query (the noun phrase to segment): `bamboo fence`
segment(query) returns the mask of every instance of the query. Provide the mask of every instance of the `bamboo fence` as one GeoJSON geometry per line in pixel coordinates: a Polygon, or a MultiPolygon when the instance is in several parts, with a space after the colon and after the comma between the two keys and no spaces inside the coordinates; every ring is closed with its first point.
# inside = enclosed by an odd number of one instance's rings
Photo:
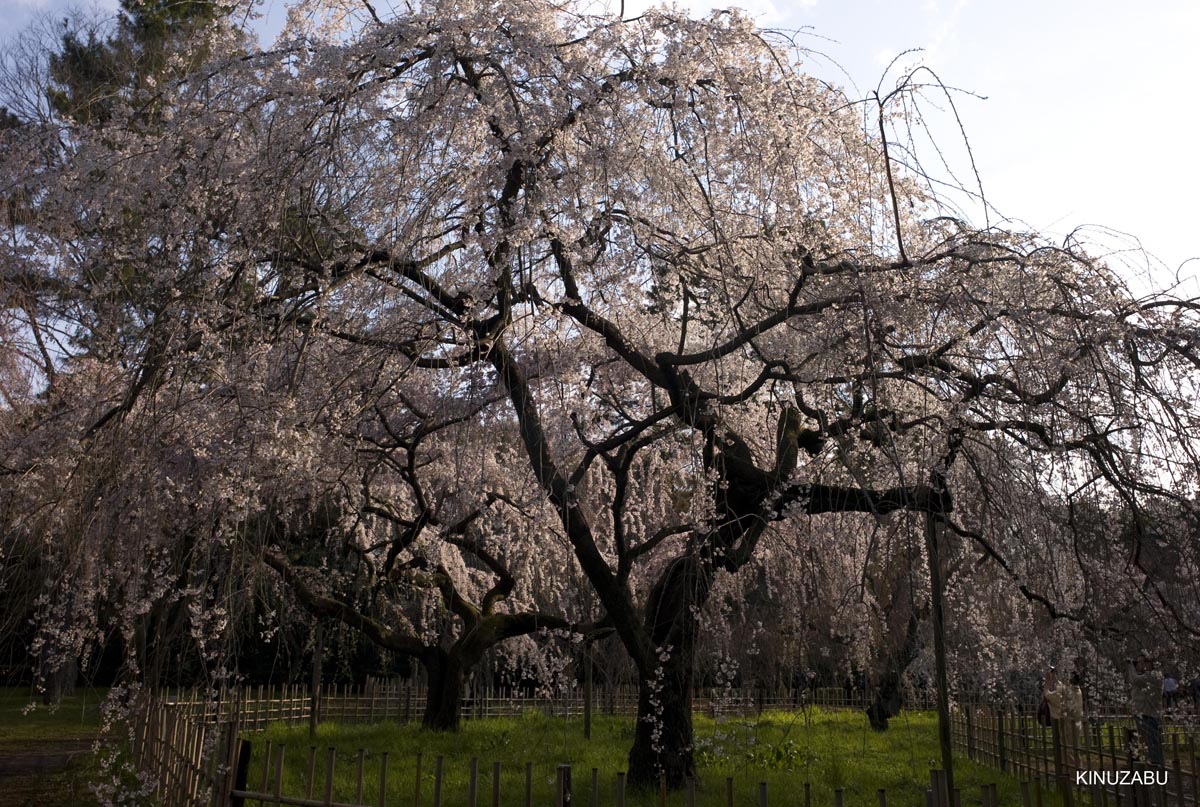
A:
{"type": "MultiPolygon", "coordinates": [[[[425,688],[405,682],[371,679],[362,688],[323,686],[315,695],[299,687],[249,687],[213,693],[182,689],[149,697],[134,718],[133,755],[164,807],[240,807],[244,804],[359,807],[382,805],[389,788],[388,754],[359,749],[355,764],[355,794],[334,793],[334,749],[308,750],[304,793],[283,793],[284,748],[267,744],[261,771],[249,772],[253,734],[273,723],[316,725],[314,719],[351,723],[418,721],[425,704],[425,688]],[[376,795],[369,804],[363,800],[364,787],[376,795]]],[[[1200,800],[1195,734],[1178,725],[1164,726],[1165,787],[1140,787],[1076,784],[1076,771],[1146,771],[1154,769],[1137,758],[1130,742],[1131,723],[1114,719],[1086,725],[1077,737],[1062,726],[1042,727],[1031,715],[972,705],[954,712],[951,731],[957,753],[1020,780],[1022,807],[1041,807],[1055,791],[1067,807],[1198,807],[1200,800]]],[[[862,704],[839,688],[776,692],[728,689],[696,691],[695,710],[715,716],[755,714],[766,710],[805,708],[861,708],[862,704]]],[[[586,708],[582,698],[570,692],[555,698],[481,687],[473,689],[464,700],[463,718],[471,719],[520,714],[533,708],[554,716],[580,716],[586,708]]],[[[574,786],[569,765],[557,769],[556,807],[572,807],[575,798],[591,807],[624,807],[624,773],[606,775],[612,787],[599,788],[600,772],[592,770],[581,786],[574,786]]],[[[524,792],[501,792],[499,763],[484,764],[471,760],[469,807],[532,807],[531,763],[527,763],[524,792]]],[[[597,713],[636,715],[636,691],[629,687],[597,691],[593,707],[597,713]]],[[[442,807],[443,758],[436,758],[432,793],[421,793],[420,755],[412,788],[412,807],[442,807]]],[[[963,793],[946,794],[939,771],[934,770],[926,794],[926,807],[959,807],[963,793]]],[[[774,801],[814,807],[812,787],[808,784],[774,801]]],[[[967,804],[998,807],[995,784],[967,796],[967,804]]],[[[738,804],[768,807],[767,785],[761,782],[755,794],[738,794],[738,804]]],[[[681,794],[669,794],[673,804],[695,805],[696,783],[690,782],[681,794]]],[[[817,807],[841,807],[845,794],[835,790],[831,804],[817,807]]],[[[731,780],[725,790],[727,807],[734,802],[731,780]]],[[[876,793],[880,807],[889,804],[886,791],[876,793]]],[[[665,807],[668,795],[664,788],[657,805],[665,807]]]]}
{"type": "Polygon", "coordinates": [[[1133,720],[1121,718],[1096,719],[1073,726],[1057,720],[1047,727],[1038,723],[1034,713],[1013,713],[984,706],[963,707],[952,714],[952,737],[956,751],[976,762],[997,769],[1030,784],[1036,805],[1042,804],[1041,792],[1057,792],[1065,805],[1092,805],[1100,807],[1194,807],[1200,804],[1200,783],[1195,728],[1169,722],[1162,726],[1163,765],[1153,765],[1144,756],[1133,720]],[[1130,778],[1166,779],[1167,785],[1112,784],[1109,780],[1123,778],[1128,771],[1130,778]]]}

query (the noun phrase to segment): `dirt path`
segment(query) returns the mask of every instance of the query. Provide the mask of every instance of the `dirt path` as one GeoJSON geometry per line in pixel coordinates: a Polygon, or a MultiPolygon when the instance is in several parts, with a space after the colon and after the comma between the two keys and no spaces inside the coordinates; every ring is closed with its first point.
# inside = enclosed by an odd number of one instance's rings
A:
{"type": "Polygon", "coordinates": [[[91,739],[68,739],[64,740],[0,740],[0,803],[14,807],[71,807],[96,804],[88,787],[86,768],[91,755],[92,743],[91,739]]]}

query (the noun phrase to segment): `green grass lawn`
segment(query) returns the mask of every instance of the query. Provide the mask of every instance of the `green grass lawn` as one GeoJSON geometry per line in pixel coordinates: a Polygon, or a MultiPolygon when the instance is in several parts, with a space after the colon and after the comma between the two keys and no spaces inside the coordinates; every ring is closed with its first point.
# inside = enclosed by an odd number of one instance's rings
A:
{"type": "MultiPolygon", "coordinates": [[[[589,805],[592,768],[598,769],[598,805],[614,806],[615,774],[624,770],[635,723],[630,718],[596,717],[590,742],[583,738],[582,722],[529,713],[521,717],[465,721],[461,732],[453,735],[428,732],[415,725],[378,724],[372,725],[322,724],[312,744],[306,728],[277,725],[253,737],[249,787],[262,787],[266,741],[285,748],[283,794],[305,795],[310,745],[317,746],[313,797],[324,796],[326,748],[335,747],[334,801],[354,801],[357,789],[358,748],[366,749],[362,800],[378,804],[379,754],[389,754],[387,804],[409,807],[415,803],[417,754],[421,754],[420,805],[433,806],[435,757],[443,755],[442,805],[467,807],[470,758],[479,757],[479,805],[490,805],[493,762],[501,763],[501,802],[509,807],[524,805],[526,763],[533,763],[533,804],[542,807],[553,804],[556,765],[571,763],[575,805],[589,805]]],[[[740,807],[757,807],[759,782],[766,782],[771,805],[803,805],[804,783],[810,783],[814,807],[834,805],[834,787],[844,788],[844,804],[878,807],[877,789],[886,788],[889,805],[923,805],[929,770],[938,757],[935,717],[929,713],[906,713],[895,719],[887,733],[872,732],[862,713],[813,711],[808,718],[799,713],[767,712],[759,718],[696,718],[696,753],[701,782],[696,803],[713,807],[725,804],[725,778],[733,777],[735,803],[740,807]]],[[[1000,804],[1020,804],[1018,781],[963,760],[956,762],[956,774],[964,805],[980,804],[980,785],[992,782],[999,784],[1000,804]]],[[[658,802],[655,794],[629,791],[625,802],[632,807],[648,807],[658,802]]],[[[683,795],[670,795],[668,803],[683,805],[683,795]]],[[[1059,803],[1046,794],[1046,806],[1059,803]]]]}
{"type": "Polygon", "coordinates": [[[28,687],[0,687],[0,742],[76,739],[94,738],[99,731],[100,719],[100,705],[107,693],[107,689],[80,689],[57,706],[42,705],[28,687]]]}

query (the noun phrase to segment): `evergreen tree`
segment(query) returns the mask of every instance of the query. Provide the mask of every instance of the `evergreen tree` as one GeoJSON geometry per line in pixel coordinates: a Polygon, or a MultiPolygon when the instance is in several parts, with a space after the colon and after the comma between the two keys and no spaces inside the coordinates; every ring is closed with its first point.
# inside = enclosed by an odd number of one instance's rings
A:
{"type": "Polygon", "coordinates": [[[107,35],[95,28],[80,30],[64,20],[60,51],[51,55],[49,62],[50,81],[49,98],[52,108],[60,114],[85,124],[102,124],[111,118],[118,105],[123,102],[139,105],[150,104],[160,81],[187,74],[203,61],[207,52],[201,32],[228,13],[230,7],[208,0],[121,0],[121,10],[114,31],[107,35]]]}

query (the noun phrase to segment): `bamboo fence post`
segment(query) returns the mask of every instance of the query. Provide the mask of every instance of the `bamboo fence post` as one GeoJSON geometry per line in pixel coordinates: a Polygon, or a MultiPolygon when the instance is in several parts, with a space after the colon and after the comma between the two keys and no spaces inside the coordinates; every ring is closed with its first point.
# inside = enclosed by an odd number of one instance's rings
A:
{"type": "Polygon", "coordinates": [[[278,747],[278,752],[276,762],[273,791],[273,800],[276,805],[281,804],[282,796],[282,782],[284,762],[284,753],[285,749],[282,745],[278,747]]]}
{"type": "Polygon", "coordinates": [[[163,750],[166,746],[168,726],[172,720],[172,715],[164,713],[159,729],[159,737],[154,750],[154,756],[152,760],[155,770],[155,792],[162,792],[166,774],[166,758],[163,750]]]}
{"type": "Polygon", "coordinates": [[[1041,748],[1039,767],[1040,773],[1047,774],[1049,770],[1047,761],[1048,759],[1046,733],[1046,727],[1039,725],[1039,733],[1041,748]]]}
{"type": "Polygon", "coordinates": [[[379,792],[378,807],[386,807],[387,778],[388,752],[384,750],[381,754],[379,792]]]}
{"type": "Polygon", "coordinates": [[[416,807],[420,804],[421,796],[422,755],[419,751],[416,756],[416,770],[414,782],[414,807],[416,807]]]}
{"type": "Polygon", "coordinates": [[[945,793],[940,776],[940,771],[936,769],[930,769],[930,789],[933,794],[934,803],[935,807],[950,807],[949,802],[948,794],[945,793]]]}
{"type": "Polygon", "coordinates": [[[997,730],[996,735],[998,766],[1001,771],[1007,773],[1008,769],[1006,752],[1004,738],[1006,719],[1006,713],[1002,711],[996,715],[997,730]]]}
{"type": "Polygon", "coordinates": [[[1200,768],[1197,763],[1196,744],[1196,734],[1192,733],[1188,738],[1190,767],[1192,786],[1192,802],[1200,806],[1200,768]]]}
{"type": "MultiPolygon", "coordinates": [[[[1107,727],[1107,731],[1110,751],[1110,761],[1114,770],[1117,766],[1118,762],[1118,746],[1116,741],[1115,730],[1113,725],[1110,722],[1107,727]]],[[[1122,802],[1119,786],[1115,788],[1115,802],[1119,806],[1122,802]]]]}
{"type": "Polygon", "coordinates": [[[358,805],[362,803],[363,784],[364,774],[364,764],[365,750],[359,747],[357,754],[356,787],[356,794],[355,801],[358,805]]]}
{"type": "Polygon", "coordinates": [[[270,765],[272,761],[272,742],[269,740],[266,741],[260,791],[265,792],[267,788],[268,784],[270,769],[270,765]]]}
{"type": "Polygon", "coordinates": [[[443,766],[444,760],[442,755],[438,755],[435,760],[435,775],[432,807],[441,807],[443,776],[443,766]]]}
{"type": "Polygon", "coordinates": [[[204,755],[205,743],[208,736],[208,725],[200,725],[196,735],[197,739],[194,749],[192,783],[189,795],[193,803],[198,803],[203,782],[204,766],[204,755]]]}
{"type": "MultiPolygon", "coordinates": [[[[248,785],[248,778],[252,747],[251,740],[238,740],[238,760],[236,769],[234,773],[232,789],[241,792],[246,792],[248,785]]],[[[231,795],[229,803],[233,807],[243,807],[245,801],[244,797],[235,797],[231,795]]]]}
{"type": "Polygon", "coordinates": [[[332,747],[327,747],[324,798],[323,804],[327,807],[332,804],[333,779],[334,775],[335,755],[335,749],[332,747]]]}
{"type": "Polygon", "coordinates": [[[1064,733],[1062,729],[1063,722],[1061,718],[1052,720],[1051,731],[1051,737],[1053,749],[1053,756],[1054,774],[1056,782],[1064,807],[1072,807],[1072,790],[1067,779],[1065,771],[1065,756],[1066,750],[1064,733]]]}
{"type": "Polygon", "coordinates": [[[221,740],[222,734],[219,722],[213,729],[214,740],[208,762],[208,771],[206,779],[206,784],[209,789],[209,802],[212,807],[217,807],[221,798],[219,783],[219,774],[221,755],[221,740]]]}
{"type": "Polygon", "coordinates": [[[229,755],[229,770],[226,777],[225,794],[227,798],[230,787],[230,778],[234,771],[237,758],[238,744],[238,736],[240,732],[242,723],[242,714],[245,697],[245,689],[243,688],[235,691],[231,706],[232,711],[230,724],[229,755]]]}
{"type": "Polygon", "coordinates": [[[183,756],[181,762],[182,772],[181,791],[183,800],[190,803],[192,796],[192,792],[196,782],[195,777],[195,762],[196,740],[199,726],[189,721],[186,726],[183,749],[183,756]]]}

